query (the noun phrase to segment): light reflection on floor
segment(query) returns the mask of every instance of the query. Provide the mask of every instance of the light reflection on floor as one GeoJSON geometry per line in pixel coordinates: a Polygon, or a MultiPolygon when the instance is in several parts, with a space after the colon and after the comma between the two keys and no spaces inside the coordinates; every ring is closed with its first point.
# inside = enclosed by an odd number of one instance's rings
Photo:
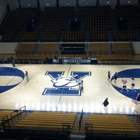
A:
{"type": "Polygon", "coordinates": [[[102,106],[104,105],[97,103],[99,104],[90,103],[92,104],[79,104],[65,103],[57,105],[56,103],[48,103],[50,102],[46,103],[41,103],[37,102],[39,103],[16,103],[15,106],[16,109],[20,108],[20,107],[25,105],[27,110],[49,111],[53,111],[53,112],[57,111],[64,112],[81,112],[82,110],[82,108],[85,113],[103,113],[116,114],[114,113],[121,114],[133,114],[133,111],[136,109],[135,106],[128,106],[124,107],[120,106],[119,107],[115,106],[110,106],[110,105],[107,107],[102,106]]]}

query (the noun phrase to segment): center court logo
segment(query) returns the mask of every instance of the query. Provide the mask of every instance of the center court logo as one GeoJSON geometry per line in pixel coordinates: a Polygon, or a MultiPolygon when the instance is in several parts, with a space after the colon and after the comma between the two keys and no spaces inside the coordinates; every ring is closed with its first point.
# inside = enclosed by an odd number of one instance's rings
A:
{"type": "Polygon", "coordinates": [[[78,72],[72,71],[69,77],[64,77],[64,73],[66,72],[62,71],[48,71],[44,74],[47,76],[49,76],[52,83],[52,88],[48,87],[50,88],[45,88],[43,93],[41,94],[44,95],[57,95],[61,96],[59,95],[68,96],[81,96],[81,92],[80,92],[79,88],[73,88],[77,86],[78,86],[79,83],[78,82],[79,76],[82,81],[85,77],[90,76],[91,76],[91,72],[87,71],[89,72],[78,72]]]}

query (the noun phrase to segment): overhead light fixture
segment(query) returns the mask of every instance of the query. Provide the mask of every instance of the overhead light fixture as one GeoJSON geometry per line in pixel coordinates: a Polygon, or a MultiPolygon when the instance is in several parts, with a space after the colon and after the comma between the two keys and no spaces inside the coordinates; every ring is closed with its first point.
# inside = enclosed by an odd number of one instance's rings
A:
{"type": "Polygon", "coordinates": [[[49,2],[48,1],[46,5],[49,6],[49,2]]]}
{"type": "Polygon", "coordinates": [[[30,7],[30,3],[28,3],[27,6],[30,7]]]}
{"type": "Polygon", "coordinates": [[[107,4],[111,3],[109,2],[111,1],[107,0],[107,4]]]}
{"type": "Polygon", "coordinates": [[[86,3],[87,4],[89,4],[88,0],[86,3]]]}
{"type": "Polygon", "coordinates": [[[128,0],[128,4],[130,4],[130,0],[128,0]]]}
{"type": "Polygon", "coordinates": [[[69,5],[68,0],[66,4],[68,5],[68,3],[69,5]]]}

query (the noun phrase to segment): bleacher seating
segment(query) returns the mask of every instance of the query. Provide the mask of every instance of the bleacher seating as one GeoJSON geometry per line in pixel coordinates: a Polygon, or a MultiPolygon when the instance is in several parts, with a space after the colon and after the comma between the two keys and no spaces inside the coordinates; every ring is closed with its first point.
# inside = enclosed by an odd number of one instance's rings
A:
{"type": "Polygon", "coordinates": [[[108,41],[108,31],[107,30],[103,30],[99,28],[97,29],[91,29],[90,32],[90,41],[102,41],[100,40],[104,41],[108,41]]]}
{"type": "Polygon", "coordinates": [[[130,55],[131,57],[132,53],[132,49],[130,45],[130,43],[114,43],[113,47],[112,50],[113,48],[113,53],[120,55],[130,55]]]}
{"type": "Polygon", "coordinates": [[[124,17],[130,20],[131,20],[133,28],[136,29],[140,29],[140,18],[139,20],[140,15],[139,14],[140,10],[140,6],[138,5],[124,5],[118,6],[119,5],[115,6],[117,17],[121,17],[124,18],[124,17]]]}
{"type": "Polygon", "coordinates": [[[43,63],[43,61],[45,61],[47,57],[49,58],[53,58],[57,56],[58,55],[57,52],[58,47],[57,49],[58,44],[43,44],[33,43],[29,44],[25,43],[27,44],[21,44],[17,50],[16,51],[17,59],[17,63],[43,63]]]}
{"type": "Polygon", "coordinates": [[[135,40],[136,39],[135,34],[135,32],[131,30],[132,31],[128,31],[124,30],[125,31],[120,30],[122,31],[113,31],[113,40],[116,41],[126,41],[135,40]]]}
{"type": "Polygon", "coordinates": [[[38,32],[20,32],[18,38],[17,39],[18,41],[27,42],[37,42],[39,34],[38,32]]]}
{"type": "Polygon", "coordinates": [[[42,42],[48,41],[52,42],[50,41],[59,41],[60,31],[61,30],[57,31],[53,31],[55,30],[49,31],[45,30],[41,39],[42,42]],[[52,35],[52,33],[53,33],[53,34],[52,35]]]}
{"type": "Polygon", "coordinates": [[[8,31],[8,28],[5,32],[4,30],[3,33],[1,41],[4,42],[12,42],[14,38],[13,38],[15,34],[15,29],[9,29],[8,31]]]}
{"type": "Polygon", "coordinates": [[[71,41],[73,42],[78,41],[76,42],[80,41],[78,42],[85,41],[85,32],[83,31],[66,31],[64,35],[64,41],[68,41],[66,42],[71,41]]]}
{"type": "Polygon", "coordinates": [[[56,53],[57,51],[57,44],[41,44],[41,46],[39,48],[38,53],[43,53],[41,54],[46,53],[48,53],[46,52],[51,53],[56,53]]]}
{"type": "MultiPolygon", "coordinates": [[[[36,140],[40,139],[57,140],[65,140],[69,139],[77,114],[75,113],[66,113],[48,112],[31,112],[27,114],[25,110],[25,114],[22,116],[15,118],[15,121],[12,121],[12,123],[10,123],[8,129],[7,127],[3,127],[2,132],[0,132],[0,138],[4,138],[23,139],[28,138],[36,140]]],[[[21,109],[24,108],[23,106],[21,109]]],[[[18,111],[21,112],[21,111],[22,110],[18,111]]]]}
{"type": "Polygon", "coordinates": [[[67,22],[68,15],[69,16],[73,16],[75,12],[75,8],[73,7],[58,7],[60,8],[54,7],[48,7],[46,8],[45,8],[43,16],[40,27],[40,30],[43,30],[43,35],[41,39],[41,41],[59,41],[60,32],[61,30],[65,30],[67,22]]]}
{"type": "MultiPolygon", "coordinates": [[[[115,6],[116,14],[116,15],[118,18],[122,18],[123,20],[123,17],[126,21],[127,23],[128,21],[131,22],[132,28],[133,30],[137,30],[140,31],[140,16],[139,14],[140,10],[140,6],[138,5],[124,5],[118,6],[119,5],[115,6]]],[[[134,35],[133,37],[135,37],[134,35]]]]}
{"type": "Polygon", "coordinates": [[[9,124],[9,120],[12,120],[15,116],[19,115],[19,112],[18,111],[8,110],[0,110],[0,129],[2,129],[5,122],[9,124]]]}
{"type": "MultiPolygon", "coordinates": [[[[55,139],[62,140],[66,140],[70,138],[70,134],[74,133],[73,132],[73,131],[80,132],[76,123],[76,118],[79,118],[76,113],[71,113],[49,112],[44,112],[37,111],[33,112],[29,112],[24,114],[24,116],[17,117],[17,119],[13,120],[9,128],[5,128],[3,129],[4,133],[2,132],[0,133],[0,137],[3,138],[18,138],[23,139],[27,138],[38,140],[39,138],[42,139],[57,140],[55,139]]],[[[84,123],[85,140],[98,139],[103,139],[110,140],[114,139],[116,140],[120,139],[129,140],[135,139],[138,140],[140,136],[139,135],[139,128],[135,127],[131,121],[131,119],[125,115],[96,114],[89,114],[87,118],[87,116],[82,116],[84,118],[85,117],[86,119],[84,123]]]]}
{"type": "MultiPolygon", "coordinates": [[[[136,31],[139,27],[140,24],[138,11],[140,10],[140,6],[129,6],[115,6],[116,15],[116,19],[121,17],[126,19],[131,22],[132,28],[131,30],[116,30],[118,29],[113,30],[112,26],[114,25],[112,21],[113,20],[111,6],[85,6],[79,7],[78,18],[85,19],[80,21],[83,22],[81,27],[84,27],[84,30],[76,31],[71,31],[66,27],[70,24],[67,23],[68,19],[73,18],[76,14],[75,7],[46,7],[44,11],[40,12],[40,8],[20,8],[14,11],[7,13],[4,19],[1,27],[2,37],[1,41],[8,42],[14,41],[29,42],[36,42],[40,41],[45,42],[53,42],[51,41],[59,42],[57,41],[79,42],[92,41],[108,41],[109,37],[114,41],[126,41],[135,40],[138,36],[136,31]],[[27,27],[28,20],[34,18],[38,23],[38,28],[33,31],[25,31],[26,25],[27,27]],[[39,13],[41,14],[39,18],[39,13]],[[110,36],[112,32],[112,37],[110,36]],[[130,12],[132,9],[132,13],[130,12]]],[[[90,58],[95,57],[99,60],[103,59],[102,60],[106,63],[110,62],[112,61],[116,63],[121,62],[131,63],[133,62],[132,58],[132,54],[129,50],[128,52],[131,58],[126,58],[127,60],[123,59],[126,55],[120,57],[124,61],[119,61],[117,57],[119,56],[116,49],[116,53],[113,49],[115,48],[109,48],[106,50],[100,47],[101,50],[90,50],[94,47],[90,47],[82,48],[85,53],[81,53],[81,54],[90,58]],[[111,57],[111,61],[110,60],[111,57]]],[[[23,58],[33,60],[29,62],[36,62],[35,59],[42,60],[38,62],[42,62],[45,58],[45,52],[47,57],[53,58],[55,56],[61,56],[68,57],[69,51],[67,54],[62,52],[58,53],[60,51],[49,50],[42,50],[38,49],[40,54],[30,52],[32,53],[26,55],[20,54],[20,59],[25,59],[23,58]],[[46,52],[51,52],[50,54],[46,52]]],[[[75,54],[71,57],[76,57],[78,51],[72,54],[75,54]]],[[[120,54],[123,55],[123,52],[120,51],[120,54]]],[[[19,52],[16,57],[19,58],[19,52]]],[[[86,42],[86,47],[89,44],[86,42]]],[[[26,52],[26,49],[22,51],[26,52]]],[[[135,61],[136,63],[139,61],[135,61]]],[[[68,48],[65,49],[68,50],[68,48]]]]}
{"type": "Polygon", "coordinates": [[[27,23],[28,19],[37,19],[39,15],[40,9],[41,8],[20,8],[14,11],[10,11],[12,12],[7,13],[2,24],[1,33],[2,31],[3,37],[2,35],[2,40],[3,42],[12,41],[14,40],[14,35],[20,31],[20,33],[22,29],[25,24],[27,23]],[[5,33],[6,32],[8,33],[5,33]]]}
{"type": "Polygon", "coordinates": [[[89,113],[88,124],[93,124],[93,131],[96,132],[100,131],[101,132],[109,132],[124,133],[124,134],[127,133],[134,133],[132,132],[136,133],[134,132],[138,133],[138,131],[135,127],[131,122],[127,116],[123,115],[122,116],[120,115],[100,115],[90,114],[89,113]]]}
{"type": "Polygon", "coordinates": [[[101,57],[100,62],[100,63],[105,64],[133,64],[134,60],[133,59],[133,49],[131,45],[131,43],[113,43],[111,49],[111,51],[110,55],[107,55],[103,57],[101,57]]]}
{"type": "Polygon", "coordinates": [[[58,46],[57,48],[58,44],[41,44],[37,52],[38,58],[41,58],[42,60],[46,60],[47,56],[49,58],[53,58],[59,54],[57,54],[58,46]]]}
{"type": "Polygon", "coordinates": [[[88,124],[86,124],[85,129],[86,140],[97,139],[104,139],[104,138],[108,140],[117,139],[115,140],[122,139],[128,140],[131,139],[139,139],[139,133],[138,129],[134,126],[127,116],[123,115],[112,115],[94,114],[89,114],[88,120],[88,124]]]}
{"type": "MultiPolygon", "coordinates": [[[[5,116],[9,117],[7,118],[9,119],[13,118],[12,117],[10,114],[14,111],[12,110],[0,110],[0,121],[2,121],[2,118],[5,116]]],[[[17,113],[14,114],[17,115],[17,113]]]]}
{"type": "MultiPolygon", "coordinates": [[[[61,31],[65,31],[66,29],[68,17],[73,17],[75,13],[75,8],[73,7],[46,7],[41,18],[41,22],[38,29],[33,31],[30,33],[26,32],[25,29],[27,25],[29,19],[34,19],[32,20],[38,21],[39,14],[40,12],[40,8],[20,8],[14,11],[9,11],[11,12],[7,13],[2,23],[1,27],[2,37],[1,41],[5,42],[18,41],[43,41],[43,42],[47,41],[51,42],[53,41],[57,41],[57,43],[60,39],[61,31]]],[[[113,23],[112,20],[113,20],[112,15],[111,6],[81,6],[83,7],[79,7],[79,17],[81,16],[85,18],[84,21],[84,31],[82,32],[89,31],[89,41],[108,41],[109,37],[109,30],[112,30],[113,23]]],[[[115,41],[122,41],[135,40],[137,39],[135,30],[140,30],[140,23],[139,16],[140,6],[133,5],[125,6],[124,6],[120,5],[122,6],[117,6],[115,7],[116,15],[116,19],[119,18],[125,18],[126,22],[130,20],[132,27],[132,29],[120,31],[117,30],[113,31],[112,35],[112,39],[115,41]]],[[[79,30],[79,33],[70,32],[69,30],[69,34],[67,31],[64,36],[63,41],[85,41],[85,34],[80,32],[79,30]]]]}
{"type": "Polygon", "coordinates": [[[112,45],[107,43],[91,43],[90,46],[89,51],[90,49],[90,55],[91,53],[90,57],[94,57],[98,58],[99,63],[106,64],[132,64],[134,60],[133,59],[133,49],[131,45],[131,43],[113,43],[112,45]]]}
{"type": "Polygon", "coordinates": [[[36,50],[35,51],[36,44],[21,44],[17,50],[16,49],[17,61],[20,61],[17,63],[22,63],[26,62],[27,63],[31,63],[32,61],[32,63],[39,59],[35,52],[36,50]]]}
{"type": "Polygon", "coordinates": [[[40,130],[38,129],[51,130],[63,130],[66,126],[70,127],[68,129],[71,131],[74,124],[74,122],[76,118],[76,113],[56,113],[58,112],[54,113],[40,112],[34,112],[32,113],[20,121],[16,124],[15,123],[15,128],[19,128],[21,129],[25,128],[32,129],[40,130]]]}
{"type": "Polygon", "coordinates": [[[111,54],[111,49],[108,45],[108,43],[93,43],[95,44],[91,43],[90,46],[89,50],[92,56],[99,59],[103,57],[105,57],[111,54]]]}
{"type": "Polygon", "coordinates": [[[100,63],[105,64],[119,64],[117,65],[126,64],[137,64],[140,62],[132,59],[134,58],[129,57],[131,58],[125,57],[125,55],[121,57],[118,57],[114,55],[114,57],[101,58],[100,63]]]}
{"type": "Polygon", "coordinates": [[[100,40],[107,41],[108,39],[108,30],[111,29],[112,29],[112,22],[111,11],[111,7],[109,6],[86,6],[84,7],[80,7],[79,10],[79,14],[80,16],[84,16],[85,18],[85,29],[90,31],[90,41],[96,41],[94,40],[98,41],[100,40]]]}
{"type": "Polygon", "coordinates": [[[35,45],[37,44],[21,44],[18,50],[17,49],[17,53],[26,53],[24,54],[28,53],[26,54],[32,54],[34,52],[35,48],[35,45]]]}

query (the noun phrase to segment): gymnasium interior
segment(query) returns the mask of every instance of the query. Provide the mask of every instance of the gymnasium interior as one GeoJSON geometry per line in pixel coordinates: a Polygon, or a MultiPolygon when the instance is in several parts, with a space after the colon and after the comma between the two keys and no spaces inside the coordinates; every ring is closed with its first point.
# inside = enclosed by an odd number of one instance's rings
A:
{"type": "Polygon", "coordinates": [[[0,140],[113,140],[140,140],[140,135],[140,64],[140,0],[0,0],[0,140]],[[127,82],[126,88],[123,89],[123,82],[124,78],[127,82]],[[135,81],[135,86],[132,88],[132,77],[135,81]],[[115,82],[114,75],[117,71],[117,79],[115,82]],[[108,70],[112,74],[108,80],[108,70]],[[25,74],[27,70],[29,81],[25,74]],[[14,62],[15,66],[11,64],[14,62]],[[81,86],[81,80],[83,83],[81,86]]]}

